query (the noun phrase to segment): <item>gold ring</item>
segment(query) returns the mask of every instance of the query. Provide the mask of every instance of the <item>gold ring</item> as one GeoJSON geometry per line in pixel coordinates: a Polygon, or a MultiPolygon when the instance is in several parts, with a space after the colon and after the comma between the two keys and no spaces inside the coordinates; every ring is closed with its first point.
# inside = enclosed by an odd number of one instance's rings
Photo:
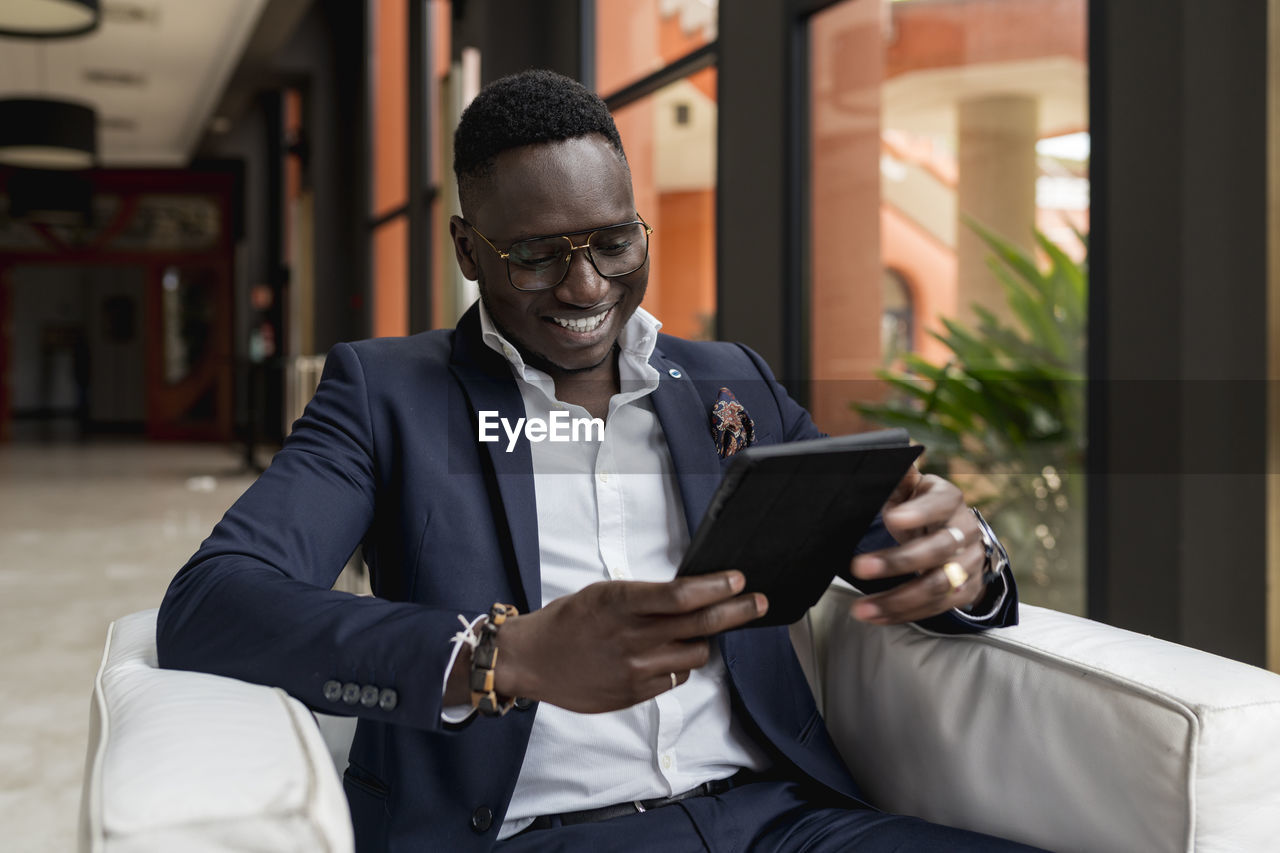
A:
{"type": "Polygon", "coordinates": [[[671,682],[671,689],[675,689],[678,685],[678,681],[676,673],[672,672],[669,673],[671,682]]]}
{"type": "Polygon", "coordinates": [[[954,526],[948,526],[943,529],[954,538],[956,545],[956,550],[957,552],[965,545],[965,535],[960,529],[954,526]]]}
{"type": "Polygon", "coordinates": [[[958,562],[953,560],[945,563],[941,568],[953,592],[957,591],[969,580],[970,576],[969,572],[958,562]]]}

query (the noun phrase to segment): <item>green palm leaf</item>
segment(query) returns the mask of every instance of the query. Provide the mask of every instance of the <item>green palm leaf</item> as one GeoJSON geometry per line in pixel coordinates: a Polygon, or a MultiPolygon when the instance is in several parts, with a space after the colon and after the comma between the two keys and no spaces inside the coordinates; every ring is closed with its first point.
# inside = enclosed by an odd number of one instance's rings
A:
{"type": "MultiPolygon", "coordinates": [[[[976,476],[983,491],[970,496],[995,518],[1020,574],[1031,571],[1034,584],[1051,591],[1045,578],[1076,576],[1063,547],[1078,549],[1082,533],[1083,484],[1079,473],[1084,453],[1084,361],[1087,320],[1087,268],[1037,231],[1034,243],[1047,263],[1041,269],[1033,256],[971,221],[966,222],[990,249],[988,264],[1002,287],[1008,310],[1002,315],[973,304],[975,323],[947,317],[932,334],[951,354],[943,364],[932,363],[913,353],[902,358],[903,370],[881,372],[889,396],[880,404],[857,403],[853,407],[872,422],[904,428],[928,448],[925,468],[961,481],[976,476]]],[[[1039,600],[1052,606],[1063,602],[1051,594],[1039,600]]],[[[1087,236],[1076,234],[1087,247],[1087,236]]]]}

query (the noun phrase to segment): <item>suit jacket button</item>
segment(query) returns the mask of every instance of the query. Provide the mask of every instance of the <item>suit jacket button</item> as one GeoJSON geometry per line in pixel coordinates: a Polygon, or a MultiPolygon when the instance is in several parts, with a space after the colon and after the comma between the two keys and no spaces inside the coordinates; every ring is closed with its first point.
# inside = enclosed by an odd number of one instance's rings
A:
{"type": "Polygon", "coordinates": [[[344,703],[350,705],[354,705],[359,701],[361,689],[360,685],[349,682],[343,685],[341,698],[344,703]]]}
{"type": "Polygon", "coordinates": [[[380,692],[378,687],[371,685],[367,685],[362,688],[359,699],[361,705],[367,708],[372,708],[378,704],[380,692]]]}
{"type": "Polygon", "coordinates": [[[493,822],[493,812],[488,806],[481,806],[476,808],[471,817],[471,826],[474,831],[478,833],[484,833],[490,828],[493,822]]]}
{"type": "Polygon", "coordinates": [[[343,688],[342,683],[336,680],[328,680],[323,686],[323,695],[324,699],[330,702],[336,702],[340,700],[342,696],[343,688]]]}
{"type": "Polygon", "coordinates": [[[533,706],[533,700],[526,697],[517,697],[515,700],[514,705],[516,709],[523,711],[527,710],[533,706]]]}
{"type": "Polygon", "coordinates": [[[394,689],[386,688],[380,691],[378,698],[378,706],[384,711],[389,712],[395,709],[398,703],[398,694],[394,689]]]}

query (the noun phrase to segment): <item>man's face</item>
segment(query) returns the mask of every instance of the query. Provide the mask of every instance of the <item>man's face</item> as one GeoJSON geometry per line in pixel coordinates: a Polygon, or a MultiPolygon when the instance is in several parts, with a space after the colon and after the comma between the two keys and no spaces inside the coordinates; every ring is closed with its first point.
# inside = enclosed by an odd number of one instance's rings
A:
{"type": "MultiPolygon", "coordinates": [[[[534,292],[520,292],[509,284],[506,263],[456,216],[450,225],[456,254],[464,275],[477,280],[483,301],[497,328],[520,349],[526,361],[555,375],[614,370],[611,356],[622,327],[642,301],[647,284],[648,261],[637,271],[615,278],[602,278],[582,251],[575,251],[565,278],[556,287],[534,292]],[[573,330],[556,321],[587,321],[592,327],[585,331],[573,330]]],[[[498,156],[469,213],[471,223],[504,252],[519,240],[548,235],[575,234],[574,245],[581,245],[589,231],[637,219],[629,173],[616,151],[601,136],[591,136],[509,150],[498,156]]]]}

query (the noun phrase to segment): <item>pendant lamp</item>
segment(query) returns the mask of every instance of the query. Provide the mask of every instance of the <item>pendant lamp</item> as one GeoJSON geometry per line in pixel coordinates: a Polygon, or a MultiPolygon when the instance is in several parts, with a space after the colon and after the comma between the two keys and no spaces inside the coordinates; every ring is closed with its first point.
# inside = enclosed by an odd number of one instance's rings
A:
{"type": "Polygon", "coordinates": [[[94,165],[97,153],[96,125],[97,117],[94,108],[83,104],[48,98],[0,98],[0,163],[27,168],[46,169],[84,169],[94,165]]]}
{"type": "Polygon", "coordinates": [[[6,188],[9,196],[9,217],[26,222],[75,227],[84,227],[92,224],[94,191],[92,179],[86,172],[14,169],[9,175],[6,188]]]}
{"type": "Polygon", "coordinates": [[[33,38],[58,38],[80,35],[90,32],[99,26],[101,18],[100,0],[3,0],[0,4],[0,35],[33,38]]]}

